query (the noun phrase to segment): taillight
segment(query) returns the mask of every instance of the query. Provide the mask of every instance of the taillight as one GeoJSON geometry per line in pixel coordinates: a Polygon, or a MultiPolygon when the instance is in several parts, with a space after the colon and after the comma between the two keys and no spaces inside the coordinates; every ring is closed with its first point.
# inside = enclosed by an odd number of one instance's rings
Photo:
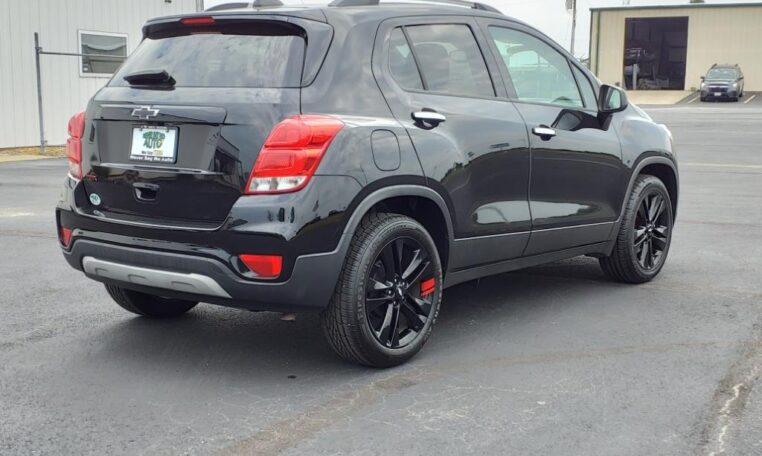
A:
{"type": "Polygon", "coordinates": [[[82,179],[82,144],[81,140],[84,135],[85,125],[84,119],[85,113],[81,112],[71,117],[68,124],[68,131],[69,137],[66,144],[66,149],[69,167],[69,174],[76,179],[82,179]]]}
{"type": "Polygon", "coordinates": [[[260,278],[267,278],[271,279],[280,276],[282,269],[282,257],[277,255],[265,255],[243,254],[238,256],[246,266],[260,278]]]}
{"type": "Polygon", "coordinates": [[[331,142],[344,125],[342,121],[332,117],[317,115],[297,115],[284,120],[275,126],[266,140],[258,156],[246,187],[246,194],[268,194],[294,192],[304,187],[315,172],[324,154],[331,142]]]}

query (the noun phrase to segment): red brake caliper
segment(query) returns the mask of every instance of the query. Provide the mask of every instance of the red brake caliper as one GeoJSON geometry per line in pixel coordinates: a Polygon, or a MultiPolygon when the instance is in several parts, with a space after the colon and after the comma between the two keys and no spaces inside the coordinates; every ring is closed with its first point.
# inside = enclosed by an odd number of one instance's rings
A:
{"type": "Polygon", "coordinates": [[[433,277],[422,281],[420,285],[420,296],[425,297],[429,295],[434,293],[435,289],[435,279],[433,277]]]}

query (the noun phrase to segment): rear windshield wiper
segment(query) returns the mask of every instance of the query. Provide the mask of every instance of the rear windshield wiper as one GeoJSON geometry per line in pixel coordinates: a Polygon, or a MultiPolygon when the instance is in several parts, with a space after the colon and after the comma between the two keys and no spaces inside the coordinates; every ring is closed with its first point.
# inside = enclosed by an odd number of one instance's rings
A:
{"type": "Polygon", "coordinates": [[[134,72],[123,76],[123,79],[132,85],[155,85],[172,86],[176,83],[174,79],[166,70],[150,69],[134,72]]]}

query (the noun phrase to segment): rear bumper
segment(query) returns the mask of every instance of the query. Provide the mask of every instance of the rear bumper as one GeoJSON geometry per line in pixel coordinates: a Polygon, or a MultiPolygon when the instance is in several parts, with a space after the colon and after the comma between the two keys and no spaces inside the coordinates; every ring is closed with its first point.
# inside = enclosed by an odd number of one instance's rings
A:
{"type": "Polygon", "coordinates": [[[343,253],[338,249],[333,252],[307,255],[296,258],[291,276],[284,282],[257,282],[240,277],[221,261],[212,257],[177,253],[124,246],[86,239],[75,239],[69,251],[62,251],[68,263],[94,280],[152,294],[253,310],[292,311],[304,311],[319,310],[326,306],[334,290],[343,262],[343,253]]]}

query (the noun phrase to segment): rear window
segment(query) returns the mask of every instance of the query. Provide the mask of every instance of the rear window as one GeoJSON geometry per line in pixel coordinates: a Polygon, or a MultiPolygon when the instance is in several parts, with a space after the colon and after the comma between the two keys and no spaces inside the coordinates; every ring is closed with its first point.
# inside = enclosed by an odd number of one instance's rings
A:
{"type": "Polygon", "coordinates": [[[300,87],[306,44],[302,35],[271,33],[263,34],[243,33],[242,26],[234,29],[224,28],[200,30],[196,33],[187,34],[187,29],[181,34],[166,33],[160,36],[145,38],[112,79],[110,86],[130,86],[123,76],[137,72],[149,70],[166,70],[175,81],[175,87],[228,87],[273,88],[300,87]]]}

